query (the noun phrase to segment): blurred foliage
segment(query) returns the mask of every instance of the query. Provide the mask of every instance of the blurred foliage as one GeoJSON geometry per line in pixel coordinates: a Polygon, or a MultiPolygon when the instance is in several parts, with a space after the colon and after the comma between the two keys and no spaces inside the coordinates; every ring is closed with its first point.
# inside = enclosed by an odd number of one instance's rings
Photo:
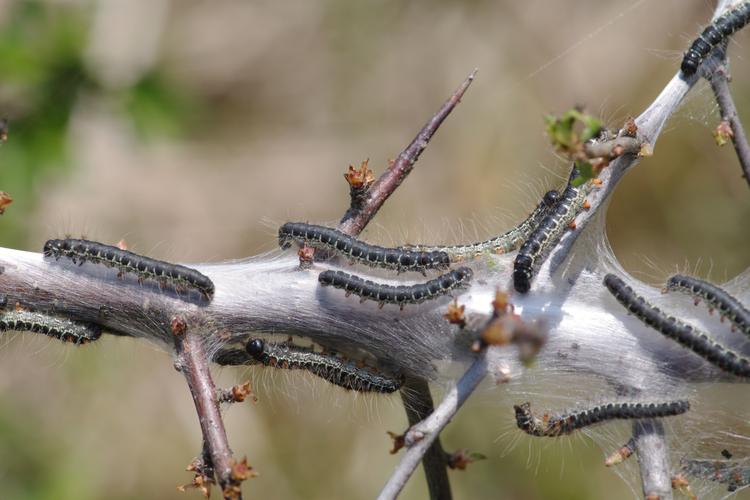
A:
{"type": "Polygon", "coordinates": [[[198,108],[182,88],[177,88],[158,66],[129,87],[113,90],[102,87],[86,67],[85,54],[91,11],[86,5],[55,4],[33,1],[15,3],[0,31],[0,73],[0,115],[9,120],[9,139],[0,151],[0,189],[9,192],[15,201],[13,208],[0,221],[0,228],[6,244],[22,246],[27,242],[28,232],[24,220],[33,211],[36,197],[35,188],[53,169],[57,175],[70,167],[68,144],[68,127],[77,104],[83,96],[94,96],[112,100],[133,123],[141,138],[168,136],[177,137],[187,132],[198,108]]]}

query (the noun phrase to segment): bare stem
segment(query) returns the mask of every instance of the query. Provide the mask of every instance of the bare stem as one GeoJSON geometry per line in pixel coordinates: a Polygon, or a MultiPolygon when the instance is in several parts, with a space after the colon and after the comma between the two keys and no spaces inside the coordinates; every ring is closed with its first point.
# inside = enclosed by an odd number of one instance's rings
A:
{"type": "Polygon", "coordinates": [[[409,429],[405,435],[405,442],[407,450],[378,497],[378,500],[391,500],[397,497],[432,444],[437,438],[442,430],[456,414],[487,373],[486,351],[482,351],[454,387],[447,394],[432,414],[427,418],[409,429]]]}
{"type": "Polygon", "coordinates": [[[745,179],[750,187],[750,146],[730,91],[729,84],[729,78],[725,64],[721,64],[714,70],[709,79],[721,113],[722,119],[728,122],[731,128],[732,132],[731,138],[745,179]]]}
{"type": "Polygon", "coordinates": [[[657,420],[645,420],[634,423],[633,430],[635,445],[641,476],[644,498],[648,499],[669,500],[673,499],[671,483],[671,478],[668,459],[668,449],[664,433],[663,425],[657,420]]]}
{"type": "MultiPolygon", "coordinates": [[[[431,500],[448,500],[452,498],[451,488],[447,471],[446,453],[443,448],[438,435],[425,454],[422,460],[431,500]]],[[[401,393],[410,428],[431,415],[434,410],[434,406],[428,383],[424,379],[411,377],[406,380],[404,389],[401,393]]]]}
{"type": "Polygon", "coordinates": [[[414,165],[434,134],[443,122],[456,106],[474,79],[477,70],[475,69],[455,92],[425,125],[411,143],[401,152],[397,158],[371,187],[366,200],[360,208],[348,210],[337,228],[346,233],[355,236],[359,234],[378,211],[386,200],[398,187],[413,169],[414,165]]]}
{"type": "Polygon", "coordinates": [[[218,482],[226,499],[241,499],[240,486],[240,481],[234,479],[232,472],[232,456],[216,396],[216,388],[211,376],[209,368],[209,363],[204,350],[201,337],[173,327],[175,335],[175,347],[177,355],[177,365],[185,377],[192,395],[198,416],[204,441],[204,449],[209,452],[204,454],[204,458],[210,458],[210,464],[213,468],[218,482]]]}

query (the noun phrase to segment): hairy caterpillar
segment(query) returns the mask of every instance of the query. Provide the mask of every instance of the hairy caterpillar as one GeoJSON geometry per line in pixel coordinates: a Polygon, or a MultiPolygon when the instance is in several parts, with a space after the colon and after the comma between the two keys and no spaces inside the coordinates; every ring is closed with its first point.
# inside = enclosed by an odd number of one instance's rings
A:
{"type": "Polygon", "coordinates": [[[66,342],[70,342],[78,345],[97,340],[101,335],[101,329],[96,325],[77,323],[64,318],[52,316],[36,312],[16,310],[0,313],[0,331],[28,331],[43,334],[66,342]]]}
{"type": "Polygon", "coordinates": [[[139,280],[151,279],[157,281],[162,286],[169,285],[173,286],[175,291],[192,288],[198,290],[206,300],[210,300],[214,293],[214,284],[208,277],[193,269],[181,265],[173,264],[143,256],[112,246],[86,240],[76,239],[48,240],[44,246],[43,253],[45,257],[51,257],[58,261],[62,256],[70,259],[73,263],[81,265],[86,262],[117,268],[121,273],[131,273],[137,276],[139,280]]]}
{"type": "Polygon", "coordinates": [[[283,248],[287,248],[293,241],[329,250],[347,256],[353,260],[374,267],[380,267],[405,271],[416,271],[424,273],[425,269],[444,269],[450,266],[450,258],[445,252],[437,251],[415,251],[398,248],[387,248],[368,244],[333,228],[303,223],[288,222],[279,228],[279,245],[283,248]]]}
{"type": "Polygon", "coordinates": [[[351,362],[332,355],[316,352],[311,348],[306,348],[287,343],[276,344],[264,342],[262,339],[256,338],[249,341],[246,345],[246,351],[256,360],[266,366],[272,366],[278,368],[305,370],[335,385],[351,390],[363,392],[393,393],[402,386],[404,381],[402,376],[388,376],[377,373],[370,369],[358,366],[351,362]]]}
{"type": "Polygon", "coordinates": [[[529,402],[514,406],[517,427],[532,436],[547,437],[555,437],[572,433],[576,430],[608,420],[657,418],[682,414],[689,410],[690,406],[689,401],[681,400],[667,403],[610,403],[579,412],[560,415],[550,415],[546,413],[540,418],[534,415],[529,402]]]}
{"type": "Polygon", "coordinates": [[[572,182],[578,175],[578,171],[574,168],[568,184],[556,204],[548,212],[522,245],[514,261],[513,282],[515,290],[520,293],[527,293],[530,289],[535,269],[548,250],[560,239],[563,233],[583,207],[587,193],[591,185],[590,181],[579,187],[574,186],[572,182]]]}
{"type": "Polygon", "coordinates": [[[681,469],[684,473],[695,478],[706,479],[727,485],[727,491],[732,492],[740,488],[750,485],[750,467],[747,460],[729,460],[685,459],[680,462],[681,469]]]}
{"type": "Polygon", "coordinates": [[[381,308],[385,303],[398,304],[402,310],[407,303],[416,304],[441,296],[469,282],[473,275],[472,269],[465,267],[460,267],[427,282],[413,285],[404,285],[396,286],[378,283],[368,280],[340,271],[325,271],[319,275],[319,282],[324,286],[332,286],[346,291],[348,295],[352,293],[360,297],[362,302],[368,299],[379,302],[381,308]]]}
{"type": "Polygon", "coordinates": [[[738,328],[744,334],[750,336],[750,311],[744,307],[738,300],[719,287],[707,282],[693,277],[682,275],[676,275],[669,278],[666,285],[666,291],[677,291],[689,294],[695,298],[697,304],[700,299],[703,299],[711,310],[717,309],[723,321],[724,317],[731,322],[734,328],[738,328]]]}
{"type": "Polygon", "coordinates": [[[685,76],[689,77],[695,74],[701,64],[714,48],[721,44],[730,36],[740,30],[750,22],[750,1],[745,1],[734,9],[717,18],[714,22],[704,29],[702,33],[695,39],[685,54],[681,64],[681,70],[685,76]]]}
{"type": "Polygon", "coordinates": [[[527,219],[517,226],[503,234],[487,240],[466,245],[438,246],[415,245],[402,247],[407,250],[429,252],[444,252],[448,254],[452,262],[460,262],[466,259],[474,258],[484,253],[489,252],[499,254],[504,254],[515,250],[521,245],[560,198],[560,192],[552,190],[546,193],[541,201],[527,219]]]}
{"type": "Polygon", "coordinates": [[[618,277],[613,274],[607,274],[604,279],[604,284],[617,301],[624,306],[642,322],[697,354],[715,366],[729,373],[746,378],[750,377],[750,363],[747,359],[728,349],[711,338],[706,334],[672,317],[665,314],[638,295],[618,277]]]}

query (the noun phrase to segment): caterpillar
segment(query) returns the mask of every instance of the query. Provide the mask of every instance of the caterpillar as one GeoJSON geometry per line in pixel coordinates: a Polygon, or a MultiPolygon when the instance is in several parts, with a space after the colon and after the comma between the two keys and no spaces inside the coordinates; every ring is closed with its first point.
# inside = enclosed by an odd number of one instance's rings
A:
{"type": "Polygon", "coordinates": [[[332,286],[336,288],[345,290],[347,295],[354,294],[360,297],[362,302],[368,299],[379,302],[380,307],[387,303],[399,305],[402,310],[406,303],[417,304],[438,297],[462,286],[470,281],[473,275],[472,269],[465,267],[461,267],[421,284],[396,286],[378,283],[368,280],[340,271],[325,271],[319,275],[319,282],[324,286],[332,286]]]}
{"type": "Polygon", "coordinates": [[[362,367],[333,355],[316,352],[311,348],[305,348],[289,343],[274,344],[265,342],[261,339],[255,338],[246,343],[246,351],[257,361],[266,366],[272,366],[278,368],[305,370],[335,385],[359,392],[369,392],[392,393],[399,389],[404,383],[404,376],[390,376],[377,373],[371,369],[362,367]]]}
{"type": "Polygon", "coordinates": [[[475,258],[487,252],[502,254],[508,253],[517,249],[538,225],[543,218],[560,198],[560,192],[552,190],[546,193],[541,201],[527,219],[517,226],[499,236],[480,242],[463,245],[441,246],[412,245],[401,247],[407,250],[429,252],[443,252],[449,255],[451,262],[461,262],[467,259],[475,258]]]}
{"type": "Polygon", "coordinates": [[[572,182],[578,175],[578,170],[574,168],[567,186],[556,203],[543,218],[521,246],[514,261],[513,278],[514,289],[520,293],[528,293],[535,271],[546,253],[561,238],[563,233],[583,207],[588,190],[592,184],[591,180],[577,188],[572,182]]]}
{"type": "Polygon", "coordinates": [[[30,311],[13,310],[0,313],[0,331],[28,331],[43,334],[66,342],[70,342],[79,345],[97,340],[101,335],[101,330],[97,325],[79,323],[63,318],[30,311]]]}
{"type": "Polygon", "coordinates": [[[529,402],[514,406],[517,427],[530,435],[541,437],[556,437],[569,434],[579,429],[605,421],[619,419],[637,419],[658,418],[682,414],[689,410],[690,402],[683,400],[663,403],[611,403],[574,413],[559,415],[550,415],[546,413],[540,418],[534,415],[529,402]]]}
{"type": "Polygon", "coordinates": [[[727,491],[732,492],[744,487],[750,485],[750,468],[746,459],[742,460],[719,460],[697,459],[683,459],[680,463],[680,469],[686,474],[695,478],[711,480],[719,483],[727,485],[727,491]]]}
{"type": "Polygon", "coordinates": [[[68,258],[75,264],[81,265],[88,262],[116,268],[122,273],[131,273],[137,276],[139,281],[151,279],[159,283],[162,287],[171,285],[176,292],[191,289],[198,290],[207,301],[212,299],[214,292],[214,284],[208,277],[191,268],[154,259],[112,246],[92,241],[79,239],[54,239],[46,242],[43,251],[44,256],[58,260],[62,257],[68,258]]]}
{"type": "Polygon", "coordinates": [[[721,288],[705,281],[693,277],[682,275],[676,275],[669,278],[666,285],[666,291],[677,291],[689,294],[694,297],[697,305],[700,299],[703,299],[711,310],[717,309],[722,319],[726,318],[732,323],[733,327],[738,329],[744,334],[750,336],[750,311],[746,308],[734,297],[721,288]]]}
{"type": "Polygon", "coordinates": [[[288,248],[292,241],[329,250],[347,256],[353,260],[372,267],[381,267],[401,271],[416,271],[424,273],[426,269],[444,269],[450,266],[450,258],[445,252],[437,251],[415,251],[398,248],[389,248],[368,244],[333,228],[303,223],[288,222],[279,228],[279,244],[281,248],[288,248]]]}
{"type": "Polygon", "coordinates": [[[750,2],[746,1],[735,8],[716,19],[713,23],[706,27],[698,37],[694,40],[684,56],[681,65],[681,71],[687,77],[694,75],[702,63],[715,47],[723,43],[727,38],[743,28],[750,22],[750,2]]]}
{"type": "Polygon", "coordinates": [[[743,378],[750,378],[750,361],[725,347],[712,339],[706,334],[664,313],[639,296],[617,276],[613,274],[607,274],[604,279],[604,284],[615,299],[645,324],[697,354],[713,365],[727,372],[743,378]]]}

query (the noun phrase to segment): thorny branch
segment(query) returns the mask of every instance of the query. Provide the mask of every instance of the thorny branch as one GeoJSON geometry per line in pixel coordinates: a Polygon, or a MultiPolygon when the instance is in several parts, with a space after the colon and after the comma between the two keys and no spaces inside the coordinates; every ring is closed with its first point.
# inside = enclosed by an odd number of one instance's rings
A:
{"type": "Polygon", "coordinates": [[[472,82],[478,70],[475,69],[425,126],[421,130],[412,142],[406,147],[378,180],[371,186],[366,200],[360,209],[350,209],[345,215],[338,227],[342,231],[351,235],[358,235],[387,199],[404,180],[412,170],[414,165],[432,137],[442,123],[456,106],[472,82]]]}
{"type": "Polygon", "coordinates": [[[729,76],[727,70],[726,64],[722,63],[708,76],[720,110],[722,120],[728,122],[731,129],[731,138],[745,179],[750,187],[750,146],[729,88],[729,76]]]}
{"type": "Polygon", "coordinates": [[[483,379],[487,373],[486,350],[484,350],[469,367],[453,388],[449,390],[431,415],[421,422],[411,427],[405,435],[405,443],[407,450],[378,497],[378,500],[391,500],[397,497],[425,454],[439,435],[442,430],[451,420],[483,379]]]}
{"type": "MultiPolygon", "coordinates": [[[[475,77],[477,70],[476,68],[454,93],[423,127],[412,141],[389,166],[373,185],[369,185],[367,163],[363,163],[358,172],[351,167],[346,177],[351,187],[352,204],[337,228],[348,235],[357,236],[375,215],[383,204],[400,185],[413,169],[414,165],[432,137],[443,122],[458,104],[475,77]],[[360,177],[359,182],[355,184],[351,180],[357,173],[360,177]]],[[[445,455],[438,435],[424,458],[423,464],[430,493],[431,500],[449,500],[452,496],[447,472],[445,455]]],[[[413,396],[413,401],[403,400],[410,426],[427,417],[433,410],[433,402],[427,381],[410,378],[405,388],[413,396]]]]}
{"type": "MultiPolygon", "coordinates": [[[[113,280],[103,280],[61,267],[50,266],[41,255],[0,248],[4,291],[11,303],[17,302],[39,310],[65,315],[77,320],[98,323],[116,334],[141,337],[175,346],[180,364],[194,398],[209,456],[222,487],[239,485],[240,475],[233,473],[231,455],[218,408],[215,389],[208,370],[209,353],[204,352],[206,337],[223,329],[236,333],[251,331],[292,333],[332,342],[346,334],[349,342],[357,347],[357,339],[351,335],[352,318],[347,316],[348,306],[329,301],[322,310],[321,299],[311,292],[318,284],[310,273],[289,273],[285,262],[267,263],[259,260],[240,263],[196,266],[217,283],[217,293],[211,304],[198,308],[176,299],[144,292],[131,286],[132,293],[122,294],[123,284],[113,280]],[[177,339],[163,327],[175,315],[187,312],[201,318],[177,339]],[[290,299],[284,303],[275,301],[281,294],[290,299]],[[203,332],[201,325],[218,325],[203,332]],[[207,334],[199,337],[196,331],[207,334]],[[252,294],[242,291],[252,289],[252,294]]],[[[381,495],[393,499],[441,431],[486,374],[487,364],[483,355],[476,360],[430,416],[409,430],[407,442],[411,446],[381,495]]],[[[361,211],[346,215],[340,227],[349,234],[358,234],[410,171],[431,136],[460,99],[473,78],[473,73],[371,189],[361,211]]],[[[602,187],[590,195],[591,210],[577,219],[577,228],[566,235],[539,274],[546,273],[548,279],[570,254],[576,240],[588,224],[602,214],[608,198],[621,178],[640,159],[635,149],[627,149],[601,173],[602,187]]],[[[686,80],[679,73],[668,84],[647,110],[635,120],[639,144],[654,145],[664,125],[696,82],[697,76],[686,80]]],[[[389,341],[382,338],[376,342],[383,315],[364,309],[356,314],[357,334],[372,342],[372,355],[385,357],[389,341]]],[[[423,329],[444,323],[435,309],[418,317],[405,314],[400,319],[405,336],[416,321],[423,329]]],[[[651,456],[646,445],[640,445],[639,454],[646,464],[651,458],[658,462],[658,452],[651,456]]],[[[721,13],[729,2],[722,0],[716,13],[721,13]]],[[[229,345],[227,353],[232,354],[244,352],[229,345]]],[[[413,337],[407,339],[416,343],[425,339],[413,337]]],[[[239,355],[233,359],[240,363],[245,361],[239,355]]],[[[432,348],[430,344],[420,344],[420,348],[432,348]]],[[[644,476],[644,491],[648,491],[644,476]]]]}
{"type": "Polygon", "coordinates": [[[189,331],[185,319],[175,316],[171,326],[174,336],[177,358],[175,366],[184,374],[194,401],[204,440],[203,462],[209,459],[211,463],[203,463],[205,470],[213,470],[226,499],[241,499],[240,480],[234,473],[234,464],[217,398],[217,391],[211,376],[201,337],[189,331]]]}
{"type": "MultiPolygon", "coordinates": [[[[427,450],[422,460],[431,500],[451,500],[452,494],[447,469],[446,454],[437,435],[435,440],[427,450]]],[[[410,428],[430,416],[434,411],[434,404],[427,381],[416,378],[408,378],[401,394],[406,412],[410,428]]]]}

